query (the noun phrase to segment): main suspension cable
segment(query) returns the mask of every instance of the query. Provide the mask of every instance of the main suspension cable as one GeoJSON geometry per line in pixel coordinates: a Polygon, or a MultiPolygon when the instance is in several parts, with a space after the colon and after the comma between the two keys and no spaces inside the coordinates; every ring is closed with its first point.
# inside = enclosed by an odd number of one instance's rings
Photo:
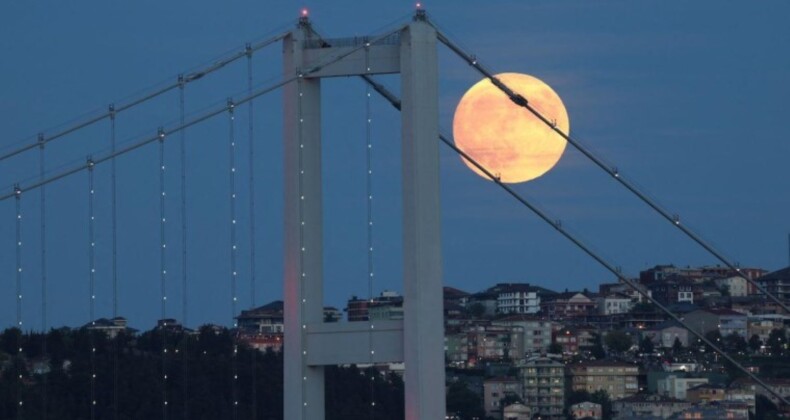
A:
{"type": "MultiPolygon", "coordinates": [[[[256,98],[264,95],[298,79],[307,77],[334,63],[338,62],[363,48],[364,44],[349,49],[331,58],[297,74],[286,78],[274,84],[260,89],[250,95],[245,96],[234,102],[236,106],[243,105],[256,98]]],[[[101,164],[115,157],[128,153],[159,139],[158,135],[146,138],[98,158],[94,158],[94,164],[101,164]]],[[[73,174],[87,169],[87,165],[82,164],[52,175],[43,180],[36,181],[24,186],[24,191],[35,189],[73,174]]],[[[227,105],[220,108],[214,109],[164,132],[165,135],[175,133],[210,119],[227,111],[227,105]]],[[[374,44],[400,31],[402,26],[394,30],[373,38],[369,43],[374,44]]],[[[15,192],[0,194],[0,202],[15,196],[15,192]]]]}
{"type": "MultiPolygon", "coordinates": [[[[181,83],[190,83],[216,71],[244,57],[249,53],[246,47],[245,50],[236,53],[224,59],[219,60],[204,68],[187,74],[187,75],[175,82],[158,89],[128,103],[79,123],[64,129],[54,134],[47,136],[40,136],[40,140],[27,144],[8,152],[3,153],[0,157],[0,162],[6,159],[17,155],[38,146],[40,141],[47,143],[92,125],[107,118],[112,118],[118,113],[128,110],[180,87],[181,83]]],[[[289,32],[284,32],[260,42],[250,45],[250,53],[257,51],[283,39],[289,32]]]]}
{"type": "Polygon", "coordinates": [[[532,105],[525,97],[511,89],[481,64],[475,56],[467,53],[441,32],[436,26],[429,22],[436,30],[438,40],[487,78],[515,104],[527,110],[581,153],[665,219],[732,271],[740,276],[762,293],[783,308],[785,312],[790,313],[790,307],[784,302],[742,271],[738,265],[730,261],[726,257],[689,228],[682,224],[678,215],[670,213],[649,197],[632,182],[624,178],[616,167],[610,167],[585,146],[558,127],[556,123],[545,116],[532,105]]]}
{"type": "MultiPolygon", "coordinates": [[[[442,142],[462,157],[471,163],[511,196],[556,230],[594,260],[617,277],[621,281],[649,301],[724,358],[749,377],[784,404],[790,404],[787,399],[717,346],[702,333],[693,329],[680,317],[675,314],[649,294],[638,287],[629,279],[624,276],[617,266],[610,263],[596,253],[587,245],[566,229],[554,218],[550,217],[505,183],[498,177],[457,146],[446,136],[440,133],[439,138],[442,142]]],[[[366,75],[362,75],[361,77],[386,99],[398,110],[401,111],[401,101],[385,87],[366,75]]]]}

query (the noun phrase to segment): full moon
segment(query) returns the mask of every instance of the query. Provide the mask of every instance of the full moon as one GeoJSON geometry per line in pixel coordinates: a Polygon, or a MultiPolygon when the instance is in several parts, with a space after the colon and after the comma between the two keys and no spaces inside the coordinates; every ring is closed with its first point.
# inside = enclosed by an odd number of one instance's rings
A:
{"type": "MultiPolygon", "coordinates": [[[[515,104],[486,78],[472,86],[463,96],[456,109],[453,121],[453,131],[455,144],[477,162],[505,183],[520,183],[540,177],[557,164],[566,146],[566,141],[527,110],[515,104]]],[[[565,133],[569,133],[569,120],[567,112],[559,96],[545,83],[535,77],[518,73],[503,73],[495,76],[515,92],[526,98],[533,107],[565,133]]],[[[491,179],[463,157],[463,162],[478,175],[491,179]]]]}

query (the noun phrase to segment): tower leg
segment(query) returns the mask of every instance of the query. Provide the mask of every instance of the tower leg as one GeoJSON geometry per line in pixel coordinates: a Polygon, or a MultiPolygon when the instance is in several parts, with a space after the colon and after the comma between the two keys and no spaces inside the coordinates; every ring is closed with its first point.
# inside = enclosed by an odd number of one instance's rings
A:
{"type": "MultiPolygon", "coordinates": [[[[285,182],[284,211],[285,228],[284,305],[285,337],[284,350],[284,418],[291,420],[324,420],[324,367],[307,366],[307,328],[312,324],[323,322],[322,241],[321,139],[320,132],[320,79],[300,79],[284,87],[284,178],[285,182]]],[[[300,27],[284,40],[284,75],[293,75],[303,66],[302,40],[306,32],[300,27]]]]}
{"type": "Polygon", "coordinates": [[[404,283],[404,325],[405,405],[406,419],[413,420],[445,419],[445,391],[441,240],[438,129],[438,74],[435,30],[428,24],[418,20],[403,31],[401,39],[402,133],[404,283]]]}

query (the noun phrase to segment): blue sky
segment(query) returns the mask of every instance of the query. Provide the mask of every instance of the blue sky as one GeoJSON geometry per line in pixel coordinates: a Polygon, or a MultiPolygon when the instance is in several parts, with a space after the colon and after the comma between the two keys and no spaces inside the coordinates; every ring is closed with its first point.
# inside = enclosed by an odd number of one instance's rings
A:
{"type": "MultiPolygon", "coordinates": [[[[451,37],[496,72],[524,72],[543,79],[563,97],[575,135],[740,265],[777,269],[787,265],[790,204],[790,145],[784,127],[790,90],[790,32],[785,21],[790,4],[769,0],[758,7],[746,2],[509,1],[487,2],[427,1],[428,13],[451,37]]],[[[2,151],[108,106],[174,80],[177,76],[292,26],[302,5],[308,7],[315,26],[328,37],[374,34],[412,15],[412,2],[182,2],[52,2],[3,2],[0,6],[0,119],[2,151]]],[[[488,182],[473,174],[444,147],[441,159],[445,283],[473,292],[500,281],[529,282],[554,289],[594,287],[613,277],[488,182]]],[[[516,187],[630,275],[655,264],[697,265],[717,263],[570,148],[555,169],[542,178],[516,187]]],[[[326,303],[339,306],[351,295],[367,296],[364,194],[364,86],[356,79],[326,80],[324,104],[326,255],[326,303]]],[[[230,322],[227,119],[220,116],[188,132],[189,324],[230,322]]],[[[120,312],[138,328],[150,328],[160,313],[157,149],[149,146],[118,160],[120,312]]],[[[88,321],[86,174],[82,173],[52,184],[47,189],[49,325],[78,325],[88,321]]],[[[282,181],[279,92],[256,101],[257,304],[281,298],[282,181]]],[[[372,102],[375,153],[375,291],[400,288],[400,208],[398,114],[380,99],[372,102]]],[[[23,196],[24,320],[28,327],[41,326],[37,192],[23,196]]],[[[178,199],[178,145],[168,144],[168,316],[182,317],[178,199]]],[[[111,315],[109,169],[97,169],[97,316],[111,315]]],[[[15,318],[14,208],[11,200],[0,205],[0,326],[10,326],[15,318]]],[[[188,86],[185,105],[191,115],[246,90],[246,68],[243,62],[188,86]]],[[[105,122],[51,143],[47,150],[48,168],[54,172],[109,148],[109,125],[105,122]]],[[[245,108],[237,119],[239,175],[239,309],[250,306],[245,108]]],[[[118,116],[118,142],[131,142],[178,118],[177,95],[167,95],[149,105],[118,116]]],[[[454,105],[479,76],[445,50],[441,50],[440,126],[449,135],[454,105]]],[[[38,155],[33,153],[0,163],[0,189],[36,176],[38,155]]],[[[254,56],[255,84],[264,87],[280,79],[279,45],[254,56]]],[[[397,77],[382,78],[395,89],[397,77]]]]}

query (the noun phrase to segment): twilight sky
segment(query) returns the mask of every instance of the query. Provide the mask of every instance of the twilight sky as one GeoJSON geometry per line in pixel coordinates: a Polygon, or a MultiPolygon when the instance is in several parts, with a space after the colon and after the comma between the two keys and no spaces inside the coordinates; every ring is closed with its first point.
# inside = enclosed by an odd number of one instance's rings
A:
{"type": "MultiPolygon", "coordinates": [[[[790,92],[790,30],[786,24],[790,3],[774,0],[755,7],[749,2],[510,1],[464,2],[446,0],[424,3],[433,20],[452,38],[496,72],[523,72],[545,80],[563,98],[570,117],[571,132],[737,263],[774,270],[787,266],[790,204],[790,143],[785,130],[790,92]]],[[[295,2],[209,1],[65,2],[50,0],[35,2],[3,2],[0,6],[0,119],[2,152],[35,139],[36,132],[55,133],[58,126],[103,112],[110,103],[119,104],[257,41],[292,27],[301,6],[307,6],[318,31],[329,37],[374,34],[407,20],[413,12],[413,2],[315,1],[295,2]]],[[[471,173],[447,148],[442,147],[442,205],[445,284],[474,292],[500,281],[528,282],[554,289],[596,287],[613,277],[492,184],[471,173]]],[[[516,187],[631,276],[654,264],[702,265],[716,262],[569,147],[557,167],[542,178],[516,187]]],[[[325,261],[325,303],[341,307],[349,296],[368,296],[365,244],[365,86],[357,79],[337,79],[324,83],[325,261]]],[[[230,283],[228,119],[222,115],[188,131],[188,325],[231,322],[230,283]]],[[[158,169],[157,146],[149,146],[118,159],[119,312],[138,328],[149,329],[160,316],[158,169]]],[[[48,313],[50,326],[79,325],[88,321],[87,175],[83,172],[47,186],[48,313]]],[[[255,102],[257,261],[256,304],[281,298],[282,251],[281,93],[275,92],[255,102]]],[[[401,289],[399,116],[390,106],[374,96],[372,103],[374,145],[375,292],[401,289]]],[[[167,143],[167,316],[182,318],[178,138],[167,143]]],[[[29,329],[42,326],[38,191],[23,196],[23,319],[29,329]]],[[[237,153],[239,309],[250,307],[247,108],[242,106],[236,121],[237,153]]],[[[111,316],[109,167],[96,168],[97,316],[111,316]]],[[[242,61],[186,87],[186,110],[191,116],[245,92],[247,63],[242,61]]],[[[14,200],[0,201],[0,327],[13,325],[15,314],[14,200]]],[[[175,92],[117,117],[118,140],[121,145],[154,133],[179,117],[175,92]]],[[[56,172],[109,148],[109,124],[105,121],[47,146],[47,169],[56,172]]],[[[444,49],[440,49],[440,126],[449,135],[455,103],[480,76],[444,49]]],[[[0,189],[37,175],[37,150],[0,163],[0,189]]],[[[254,56],[255,85],[263,87],[281,79],[280,47],[276,45],[254,56]]],[[[397,91],[398,77],[383,77],[385,83],[397,91]]]]}

